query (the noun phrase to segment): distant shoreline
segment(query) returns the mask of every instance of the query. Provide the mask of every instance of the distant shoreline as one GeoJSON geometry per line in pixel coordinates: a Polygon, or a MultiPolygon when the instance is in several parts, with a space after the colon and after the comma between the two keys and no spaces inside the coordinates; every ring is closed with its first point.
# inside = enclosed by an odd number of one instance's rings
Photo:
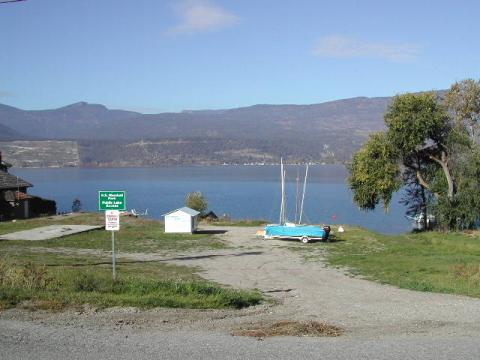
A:
{"type": "MultiPolygon", "coordinates": [[[[272,163],[270,164],[186,164],[172,165],[150,166],[140,165],[142,166],[72,166],[48,166],[44,167],[28,166],[19,167],[14,165],[11,169],[13,170],[18,169],[143,169],[141,168],[150,169],[173,168],[190,168],[213,167],[263,167],[280,166],[280,163],[272,163]]],[[[342,163],[316,163],[308,162],[309,166],[333,166],[346,167],[346,164],[342,163]]],[[[289,166],[303,166],[308,163],[284,163],[284,165],[289,166]]]]}

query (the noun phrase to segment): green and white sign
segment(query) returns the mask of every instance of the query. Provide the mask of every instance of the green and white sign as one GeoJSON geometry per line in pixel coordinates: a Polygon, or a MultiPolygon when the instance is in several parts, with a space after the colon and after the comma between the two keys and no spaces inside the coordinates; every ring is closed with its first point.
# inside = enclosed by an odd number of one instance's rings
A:
{"type": "Polygon", "coordinates": [[[103,211],[110,210],[126,210],[126,196],[125,191],[99,191],[99,210],[103,211]]]}

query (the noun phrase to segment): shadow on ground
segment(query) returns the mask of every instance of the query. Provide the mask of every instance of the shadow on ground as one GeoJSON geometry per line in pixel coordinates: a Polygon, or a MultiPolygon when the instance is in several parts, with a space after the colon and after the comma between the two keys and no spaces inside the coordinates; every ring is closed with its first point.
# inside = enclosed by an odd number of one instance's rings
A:
{"type": "MultiPolygon", "coordinates": [[[[118,261],[118,258],[116,263],[117,265],[128,264],[155,263],[174,261],[181,261],[196,260],[213,258],[220,257],[236,256],[234,257],[243,256],[261,255],[264,253],[261,251],[250,251],[252,252],[247,252],[224,254],[211,254],[191,256],[186,256],[170,258],[166,259],[150,260],[144,260],[118,261]]],[[[45,264],[45,266],[54,267],[58,267],[62,266],[67,267],[82,267],[102,265],[110,265],[112,261],[101,261],[103,262],[85,263],[61,264],[45,264]]]]}
{"type": "Polygon", "coordinates": [[[213,234],[211,235],[220,234],[224,234],[228,231],[226,230],[221,230],[223,229],[216,230],[218,229],[213,230],[213,229],[211,230],[197,230],[196,229],[195,234],[213,234]]]}

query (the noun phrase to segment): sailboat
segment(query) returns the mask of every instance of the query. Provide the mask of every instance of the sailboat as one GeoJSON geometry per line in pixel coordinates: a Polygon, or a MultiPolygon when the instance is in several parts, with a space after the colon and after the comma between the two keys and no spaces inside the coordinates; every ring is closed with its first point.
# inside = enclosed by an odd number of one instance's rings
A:
{"type": "Polygon", "coordinates": [[[313,240],[328,240],[330,229],[329,225],[321,227],[319,226],[302,224],[302,219],[306,188],[308,173],[309,168],[307,164],[305,173],[299,219],[297,224],[287,221],[287,214],[285,190],[285,172],[283,163],[283,159],[281,159],[281,200],[280,209],[279,224],[269,224],[265,226],[265,239],[297,239],[302,241],[302,243],[307,243],[313,240]]]}
{"type": "Polygon", "coordinates": [[[140,211],[136,211],[136,209],[131,209],[130,214],[135,217],[144,216],[148,216],[148,209],[147,209],[143,212],[140,211]]]}

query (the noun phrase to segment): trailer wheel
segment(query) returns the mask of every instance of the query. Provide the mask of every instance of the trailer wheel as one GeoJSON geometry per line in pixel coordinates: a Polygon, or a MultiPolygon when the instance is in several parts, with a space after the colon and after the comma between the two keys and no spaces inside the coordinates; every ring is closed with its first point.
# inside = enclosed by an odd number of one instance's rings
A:
{"type": "Polygon", "coordinates": [[[305,236],[301,238],[302,243],[307,244],[309,242],[309,238],[305,236]]]}

